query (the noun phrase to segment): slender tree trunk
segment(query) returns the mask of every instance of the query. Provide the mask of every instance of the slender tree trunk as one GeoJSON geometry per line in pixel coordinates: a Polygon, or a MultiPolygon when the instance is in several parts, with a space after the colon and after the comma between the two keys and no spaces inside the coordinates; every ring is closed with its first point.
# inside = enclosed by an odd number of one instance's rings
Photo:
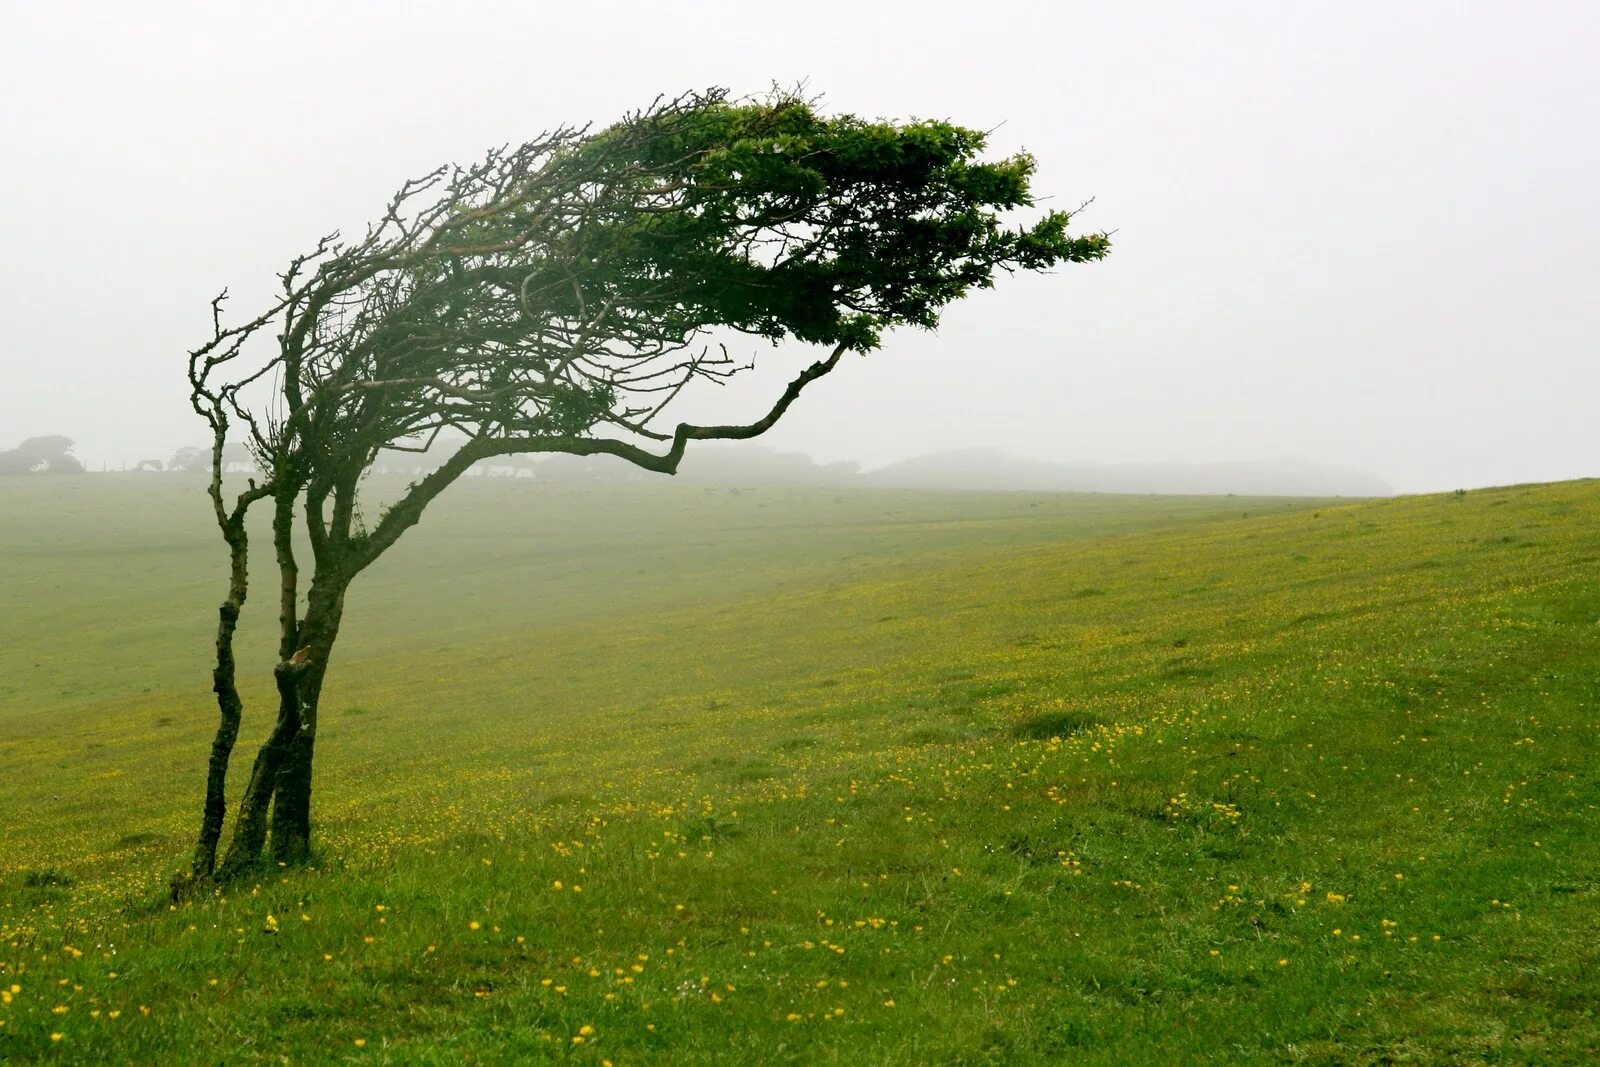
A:
{"type": "Polygon", "coordinates": [[[275,552],[280,573],[279,616],[280,632],[279,659],[288,662],[299,647],[298,637],[299,623],[297,615],[298,569],[293,543],[294,495],[278,494],[274,504],[273,535],[275,552]]]}
{"type": "Polygon", "coordinates": [[[232,752],[236,742],[242,717],[242,701],[237,690],[233,639],[241,609],[247,594],[246,543],[240,526],[237,540],[230,538],[231,572],[229,595],[220,607],[216,643],[216,663],[213,670],[213,690],[218,701],[219,721],[209,757],[206,793],[202,821],[191,870],[195,880],[209,878],[215,870],[216,854],[226,815],[225,783],[232,752]]]}

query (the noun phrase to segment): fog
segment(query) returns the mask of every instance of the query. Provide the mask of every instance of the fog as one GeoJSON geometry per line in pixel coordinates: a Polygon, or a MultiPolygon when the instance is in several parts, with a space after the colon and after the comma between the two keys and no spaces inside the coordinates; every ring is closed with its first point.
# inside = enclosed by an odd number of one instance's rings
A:
{"type": "MultiPolygon", "coordinates": [[[[208,299],[227,285],[241,314],[257,305],[288,258],[331,229],[362,227],[403,178],[568,121],[607,121],[660,95],[720,84],[740,94],[803,81],[833,109],[875,116],[944,118],[993,131],[993,152],[1034,151],[1051,207],[1094,199],[1082,227],[1116,231],[1106,262],[1009,279],[950,308],[938,333],[901,332],[813,387],[763,445],[872,468],[928,453],[988,449],[1040,464],[1156,466],[1177,463],[1355,471],[1403,492],[1600,475],[1593,409],[1600,394],[1600,197],[1600,86],[1594,73],[1600,9],[1588,4],[840,4],[139,4],[29,4],[10,0],[0,40],[0,195],[7,231],[1,247],[0,450],[32,435],[68,434],[90,470],[132,463],[204,437],[187,404],[183,353],[209,333],[208,299]]],[[[805,354],[740,342],[763,368],[690,410],[749,418],[805,354]]]]}

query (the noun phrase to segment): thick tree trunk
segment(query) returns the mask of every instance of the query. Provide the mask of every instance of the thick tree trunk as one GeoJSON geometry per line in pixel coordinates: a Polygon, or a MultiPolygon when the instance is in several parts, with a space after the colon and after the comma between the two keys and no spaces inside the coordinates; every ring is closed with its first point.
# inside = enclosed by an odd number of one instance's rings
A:
{"type": "Polygon", "coordinates": [[[300,628],[304,668],[297,680],[298,728],[290,741],[276,777],[272,816],[271,837],[273,857],[280,862],[298,862],[308,854],[311,837],[311,786],[321,689],[342,618],[344,595],[349,579],[317,577],[311,587],[307,615],[300,628]]]}
{"type": "Polygon", "coordinates": [[[271,826],[272,857],[280,862],[295,863],[305,859],[309,853],[311,828],[310,815],[312,773],[316,731],[303,723],[291,740],[277,774],[271,826]]]}

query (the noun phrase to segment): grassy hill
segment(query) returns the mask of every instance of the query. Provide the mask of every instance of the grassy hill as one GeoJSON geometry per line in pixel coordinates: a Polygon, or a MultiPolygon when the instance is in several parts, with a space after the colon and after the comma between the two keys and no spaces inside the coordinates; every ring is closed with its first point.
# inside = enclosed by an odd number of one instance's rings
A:
{"type": "MultiPolygon", "coordinates": [[[[470,484],[357,587],[324,707],[317,800],[323,861],[172,911],[159,897],[193,834],[211,719],[203,660],[222,558],[192,492],[161,480],[88,479],[0,487],[0,1060],[380,1062],[1369,1063],[1582,1062],[1600,1043],[1600,848],[1600,484],[1587,482],[1367,503],[684,488],[587,492],[470,484]]],[[[245,726],[259,736],[268,713],[258,676],[245,726]]]]}

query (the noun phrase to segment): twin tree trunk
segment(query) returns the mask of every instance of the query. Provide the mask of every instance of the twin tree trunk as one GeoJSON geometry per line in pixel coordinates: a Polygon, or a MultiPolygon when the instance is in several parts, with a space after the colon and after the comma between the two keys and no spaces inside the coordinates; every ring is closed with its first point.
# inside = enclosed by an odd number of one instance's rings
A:
{"type": "Polygon", "coordinates": [[[275,727],[258,752],[241,800],[232,840],[220,872],[225,878],[258,864],[270,832],[272,857],[288,863],[304,858],[309,847],[311,787],[319,702],[328,662],[342,617],[344,588],[314,583],[310,594],[307,613],[297,626],[299,648],[279,661],[274,671],[280,701],[275,727]]]}
{"type": "Polygon", "coordinates": [[[304,618],[295,621],[292,573],[285,571],[286,607],[279,662],[273,670],[279,698],[275,726],[258,752],[240,800],[230,843],[219,867],[215,859],[226,816],[224,786],[230,755],[240,727],[242,702],[235,687],[232,640],[245,591],[242,580],[234,583],[220,611],[214,684],[219,706],[219,723],[210,758],[206,805],[190,880],[226,880],[258,865],[269,842],[272,859],[290,863],[305,858],[310,842],[311,787],[319,701],[329,659],[342,619],[346,578],[313,581],[304,618]]]}

